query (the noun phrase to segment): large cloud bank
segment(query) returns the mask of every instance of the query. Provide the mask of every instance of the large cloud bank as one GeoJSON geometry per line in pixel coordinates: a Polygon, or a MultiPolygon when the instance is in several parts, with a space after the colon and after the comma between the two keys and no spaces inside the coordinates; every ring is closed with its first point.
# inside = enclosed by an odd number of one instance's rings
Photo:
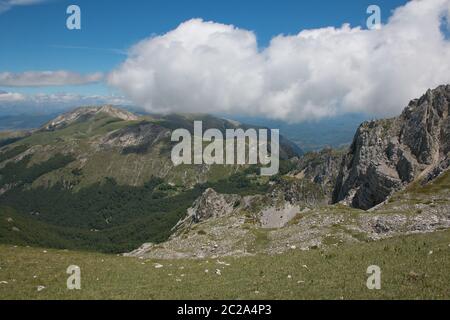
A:
{"type": "Polygon", "coordinates": [[[259,49],[255,33],[232,26],[196,19],[185,22],[166,34],[145,39],[131,48],[127,60],[109,75],[108,83],[118,88],[136,104],[154,112],[207,112],[242,113],[292,121],[319,118],[349,112],[367,112],[383,116],[398,114],[410,99],[417,97],[427,89],[450,81],[450,42],[442,31],[443,21],[450,20],[450,0],[416,0],[408,3],[394,12],[387,23],[378,30],[369,30],[359,27],[353,28],[346,24],[339,28],[330,27],[303,31],[295,35],[280,35],[274,38],[267,48],[259,49]]]}

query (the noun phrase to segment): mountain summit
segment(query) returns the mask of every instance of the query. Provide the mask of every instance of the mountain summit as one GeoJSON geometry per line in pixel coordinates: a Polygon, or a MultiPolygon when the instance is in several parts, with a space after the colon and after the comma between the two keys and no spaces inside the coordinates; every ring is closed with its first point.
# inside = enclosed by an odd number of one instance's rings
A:
{"type": "Polygon", "coordinates": [[[368,209],[383,202],[395,191],[416,180],[430,180],[449,166],[450,136],[450,85],[444,85],[432,90],[428,90],[421,98],[412,100],[399,117],[389,119],[365,122],[358,129],[351,146],[343,161],[337,181],[333,197],[333,202],[342,202],[358,208],[368,209]]]}
{"type": "Polygon", "coordinates": [[[76,109],[63,114],[52,120],[43,126],[43,129],[47,130],[51,130],[60,129],[76,122],[80,122],[85,121],[91,119],[97,115],[102,114],[115,118],[126,121],[133,121],[138,120],[138,117],[132,113],[109,105],[97,107],[80,107],[76,109]]]}

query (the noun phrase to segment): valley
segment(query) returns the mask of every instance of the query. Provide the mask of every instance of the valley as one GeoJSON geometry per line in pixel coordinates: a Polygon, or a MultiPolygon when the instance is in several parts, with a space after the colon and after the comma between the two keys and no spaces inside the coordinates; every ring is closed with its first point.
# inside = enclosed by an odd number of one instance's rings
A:
{"type": "Polygon", "coordinates": [[[280,171],[274,176],[260,176],[258,165],[173,165],[169,156],[174,143],[170,140],[171,132],[179,127],[194,134],[194,120],[203,121],[204,129],[217,128],[223,133],[228,129],[260,127],[200,114],[138,115],[110,106],[79,108],[57,117],[38,129],[17,133],[3,133],[0,155],[0,294],[6,298],[122,299],[274,299],[449,298],[448,278],[444,269],[448,267],[450,250],[450,212],[449,129],[450,86],[441,86],[410,102],[400,117],[362,123],[348,149],[304,153],[285,137],[280,136],[280,171]],[[65,267],[76,264],[82,268],[84,288],[79,292],[68,292],[64,286],[65,267]],[[369,291],[365,284],[367,266],[376,264],[383,270],[383,291],[369,291]],[[34,269],[33,281],[25,282],[34,269]],[[37,286],[46,288],[36,292],[37,286]]]}

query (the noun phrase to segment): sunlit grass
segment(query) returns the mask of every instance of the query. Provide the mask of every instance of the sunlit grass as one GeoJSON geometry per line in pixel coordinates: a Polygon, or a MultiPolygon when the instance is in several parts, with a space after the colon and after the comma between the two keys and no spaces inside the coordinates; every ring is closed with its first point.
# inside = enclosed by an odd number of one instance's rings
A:
{"type": "Polygon", "coordinates": [[[147,260],[92,253],[5,246],[0,246],[0,299],[7,299],[450,299],[450,230],[429,234],[408,236],[375,242],[336,246],[332,246],[325,250],[320,249],[308,251],[293,250],[283,255],[269,256],[262,255],[240,258],[226,258],[203,260],[147,260]],[[77,265],[81,267],[82,289],[78,291],[71,291],[66,288],[66,270],[69,265],[77,265]],[[381,266],[382,289],[373,291],[366,288],[367,268],[371,265],[381,266]],[[163,268],[155,268],[155,263],[163,264],[163,268]],[[38,293],[37,286],[46,286],[38,293]],[[221,275],[215,274],[219,268],[221,275]]]}

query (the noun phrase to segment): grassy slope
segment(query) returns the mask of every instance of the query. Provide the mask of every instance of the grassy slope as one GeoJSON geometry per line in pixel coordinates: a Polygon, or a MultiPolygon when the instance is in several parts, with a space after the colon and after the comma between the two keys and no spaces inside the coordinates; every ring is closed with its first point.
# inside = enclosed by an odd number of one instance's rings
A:
{"type": "MultiPolygon", "coordinates": [[[[151,241],[157,242],[167,239],[171,229],[184,214],[186,210],[200,194],[187,190],[183,187],[197,180],[214,182],[230,175],[237,169],[231,166],[212,166],[207,172],[200,166],[182,166],[172,168],[167,154],[160,154],[158,149],[144,154],[123,154],[118,150],[99,151],[91,145],[91,140],[112,131],[141,122],[139,121],[121,121],[103,114],[99,114],[89,121],[75,123],[60,130],[39,132],[9,144],[0,154],[0,181],[2,185],[22,179],[24,184],[0,196],[0,242],[49,247],[76,249],[96,249],[105,252],[124,252],[135,248],[144,242],[151,241]],[[162,198],[151,199],[154,195],[145,186],[153,176],[164,175],[167,181],[176,182],[181,193],[173,195],[169,192],[162,198]],[[17,162],[8,161],[24,152],[30,147],[34,148],[34,153],[17,162]],[[105,187],[105,176],[114,179],[119,186],[111,188],[105,187]],[[73,155],[74,159],[63,161],[62,154],[73,155]],[[30,212],[40,212],[39,216],[31,216],[30,212]],[[6,222],[7,218],[12,218],[14,222],[6,222]],[[115,218],[105,225],[105,220],[115,218]],[[98,228],[101,232],[91,232],[98,228]]],[[[10,135],[5,134],[0,136],[8,138],[10,135]]]]}
{"type": "Polygon", "coordinates": [[[5,246],[0,246],[0,282],[7,280],[8,284],[0,284],[0,299],[166,299],[343,299],[450,299],[450,258],[450,230],[431,234],[417,235],[391,239],[378,242],[331,247],[325,251],[315,250],[305,252],[294,250],[289,253],[277,256],[260,256],[241,258],[228,258],[220,259],[231,265],[219,265],[216,260],[153,261],[99,254],[54,250],[5,246]],[[366,286],[366,268],[374,263],[382,268],[382,289],[378,291],[368,290],[366,286]],[[73,264],[81,266],[82,291],[70,291],[66,289],[66,268],[73,264]],[[157,262],[163,264],[163,268],[157,269],[153,266],[157,262]],[[47,287],[42,292],[36,291],[39,285],[47,287]],[[221,276],[215,274],[215,269],[221,269],[221,276]]]}
{"type": "Polygon", "coordinates": [[[158,179],[151,180],[143,187],[120,186],[109,180],[74,193],[57,187],[46,189],[39,188],[27,190],[15,189],[0,197],[0,243],[85,250],[94,250],[110,253],[125,252],[133,250],[145,242],[159,242],[167,240],[177,222],[186,215],[186,211],[208,186],[227,193],[250,194],[267,192],[267,185],[259,185],[244,174],[235,174],[225,181],[216,182],[188,190],[168,186],[158,179]],[[31,214],[39,211],[39,215],[31,214]]]}
{"type": "Polygon", "coordinates": [[[426,185],[421,185],[420,181],[417,181],[408,186],[405,190],[395,193],[382,208],[377,212],[392,213],[398,212],[399,208],[403,211],[406,211],[420,213],[422,208],[416,208],[416,205],[425,205],[438,208],[441,205],[449,205],[450,201],[449,197],[450,189],[450,170],[447,170],[434,180],[426,185]]]}

